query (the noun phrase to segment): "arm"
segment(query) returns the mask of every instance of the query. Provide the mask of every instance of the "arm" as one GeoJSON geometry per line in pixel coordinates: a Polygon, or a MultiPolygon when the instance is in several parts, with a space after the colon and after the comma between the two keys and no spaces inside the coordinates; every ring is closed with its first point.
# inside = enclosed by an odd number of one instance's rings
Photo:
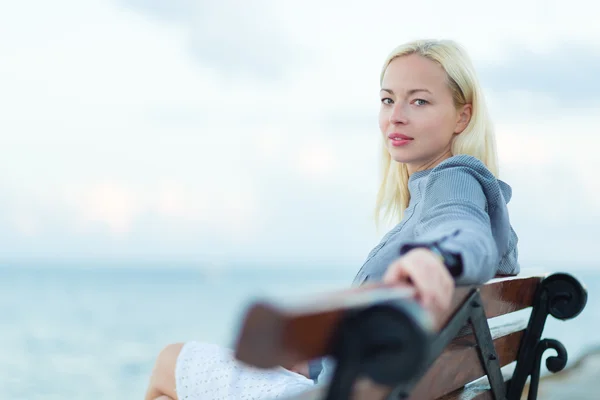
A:
{"type": "Polygon", "coordinates": [[[403,255],[418,247],[428,247],[435,242],[442,251],[458,256],[462,264],[462,270],[455,278],[456,284],[483,284],[495,275],[500,259],[507,245],[506,240],[510,233],[505,202],[496,179],[479,160],[468,156],[459,156],[448,160],[431,171],[423,196],[423,212],[416,230],[415,241],[402,246],[399,254],[403,255]],[[494,226],[490,214],[501,223],[494,226]]]}

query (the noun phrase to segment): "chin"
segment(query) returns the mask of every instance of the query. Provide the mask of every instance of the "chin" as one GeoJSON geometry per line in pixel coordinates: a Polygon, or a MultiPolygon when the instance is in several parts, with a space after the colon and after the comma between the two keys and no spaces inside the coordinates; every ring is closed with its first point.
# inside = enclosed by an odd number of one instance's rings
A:
{"type": "Polygon", "coordinates": [[[388,147],[388,151],[390,155],[391,159],[399,163],[409,163],[415,160],[413,156],[412,158],[410,154],[403,149],[389,148],[388,147]]]}

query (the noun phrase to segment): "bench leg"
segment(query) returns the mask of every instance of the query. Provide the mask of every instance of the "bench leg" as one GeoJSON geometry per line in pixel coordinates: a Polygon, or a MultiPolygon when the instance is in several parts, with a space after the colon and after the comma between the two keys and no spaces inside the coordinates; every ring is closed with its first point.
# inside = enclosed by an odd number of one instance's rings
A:
{"type": "Polygon", "coordinates": [[[506,400],[506,388],[502,373],[498,356],[496,352],[485,312],[482,306],[481,299],[478,292],[471,303],[471,313],[470,320],[476,340],[481,364],[482,364],[489,381],[493,396],[495,400],[506,400]]]}

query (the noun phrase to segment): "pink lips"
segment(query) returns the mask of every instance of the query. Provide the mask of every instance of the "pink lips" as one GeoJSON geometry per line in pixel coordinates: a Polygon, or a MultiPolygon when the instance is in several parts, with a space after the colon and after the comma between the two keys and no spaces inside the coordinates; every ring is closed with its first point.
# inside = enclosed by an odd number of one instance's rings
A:
{"type": "Polygon", "coordinates": [[[388,135],[389,140],[390,139],[393,146],[401,146],[405,145],[409,143],[413,140],[413,138],[399,133],[392,133],[388,135]]]}

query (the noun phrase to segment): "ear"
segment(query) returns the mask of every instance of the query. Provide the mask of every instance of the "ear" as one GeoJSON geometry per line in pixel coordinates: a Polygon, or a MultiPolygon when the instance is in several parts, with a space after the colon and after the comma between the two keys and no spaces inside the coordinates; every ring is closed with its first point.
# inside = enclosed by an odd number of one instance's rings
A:
{"type": "Polygon", "coordinates": [[[458,118],[455,129],[455,134],[460,134],[468,125],[470,121],[472,113],[472,104],[466,104],[459,109],[458,118]]]}

